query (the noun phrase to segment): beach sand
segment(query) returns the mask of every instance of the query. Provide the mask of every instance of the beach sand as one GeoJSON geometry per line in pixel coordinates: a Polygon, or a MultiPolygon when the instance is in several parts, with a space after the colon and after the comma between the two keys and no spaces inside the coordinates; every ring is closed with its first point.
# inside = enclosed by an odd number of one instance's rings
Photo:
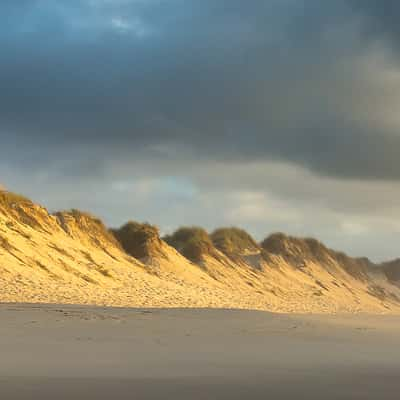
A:
{"type": "Polygon", "coordinates": [[[2,400],[17,399],[216,399],[398,399],[400,395],[400,316],[349,315],[288,315],[254,311],[195,309],[147,309],[103,308],[82,306],[1,304],[0,311],[0,396],[2,400]]]}

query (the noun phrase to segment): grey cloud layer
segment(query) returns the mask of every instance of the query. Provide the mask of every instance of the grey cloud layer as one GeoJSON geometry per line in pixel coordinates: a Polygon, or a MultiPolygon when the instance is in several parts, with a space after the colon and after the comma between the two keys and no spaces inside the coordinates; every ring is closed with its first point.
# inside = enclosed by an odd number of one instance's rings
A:
{"type": "Polygon", "coordinates": [[[68,154],[77,154],[74,149],[86,147],[89,159],[104,148],[104,155],[128,158],[155,148],[180,146],[196,152],[200,158],[231,161],[285,160],[303,165],[319,173],[347,177],[399,179],[397,151],[400,147],[400,137],[384,126],[369,126],[369,120],[352,118],[352,105],[367,96],[372,100],[386,87],[370,88],[372,77],[367,74],[353,83],[362,68],[360,59],[368,50],[360,46],[359,29],[352,24],[360,13],[369,21],[368,13],[385,18],[384,7],[393,12],[394,3],[387,0],[377,13],[372,2],[340,1],[322,7],[318,1],[254,1],[226,0],[193,2],[171,1],[51,1],[2,2],[1,13],[6,22],[1,29],[2,62],[0,66],[1,93],[0,98],[0,134],[13,146],[17,143],[31,143],[39,148],[37,156],[29,157],[34,165],[68,154]],[[119,29],[116,20],[125,28],[119,29]]]}

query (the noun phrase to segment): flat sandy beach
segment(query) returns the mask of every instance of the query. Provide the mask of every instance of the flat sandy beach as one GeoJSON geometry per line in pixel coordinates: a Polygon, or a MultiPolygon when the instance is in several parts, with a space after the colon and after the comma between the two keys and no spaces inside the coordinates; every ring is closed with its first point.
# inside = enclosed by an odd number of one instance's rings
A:
{"type": "Polygon", "coordinates": [[[272,314],[263,312],[223,310],[153,309],[121,309],[72,306],[2,304],[0,308],[0,394],[1,400],[16,399],[265,399],[399,399],[400,392],[400,317],[359,315],[333,316],[305,316],[272,314]]]}

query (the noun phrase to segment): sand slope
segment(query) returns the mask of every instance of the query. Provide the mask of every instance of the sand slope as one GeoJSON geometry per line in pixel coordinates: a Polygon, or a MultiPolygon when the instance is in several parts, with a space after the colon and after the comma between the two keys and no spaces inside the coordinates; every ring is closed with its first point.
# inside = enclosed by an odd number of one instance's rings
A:
{"type": "Polygon", "coordinates": [[[0,302],[69,303],[143,307],[215,307],[253,309],[283,312],[353,312],[396,313],[400,311],[400,287],[392,264],[389,276],[384,269],[363,261],[351,259],[322,247],[317,247],[285,237],[264,248],[241,249],[237,254],[225,253],[216,248],[209,253],[201,255],[201,260],[195,263],[182,256],[179,252],[161,240],[157,240],[157,251],[139,259],[127,254],[113,235],[98,219],[77,210],[50,215],[46,209],[25,199],[3,192],[0,196],[0,302]]]}

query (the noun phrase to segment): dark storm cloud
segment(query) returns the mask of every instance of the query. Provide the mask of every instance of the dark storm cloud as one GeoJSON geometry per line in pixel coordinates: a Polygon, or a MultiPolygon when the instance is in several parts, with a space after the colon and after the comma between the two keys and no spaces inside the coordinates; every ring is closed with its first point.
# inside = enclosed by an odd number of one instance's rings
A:
{"type": "Polygon", "coordinates": [[[400,3],[395,0],[385,0],[381,1],[377,0],[348,0],[348,3],[356,13],[364,19],[364,32],[367,36],[369,38],[373,40],[380,36],[384,38],[392,40],[395,47],[399,47],[400,33],[400,27],[398,22],[398,18],[400,14],[400,3]]]}
{"type": "Polygon", "coordinates": [[[260,160],[280,160],[303,165],[320,174],[377,179],[399,179],[400,173],[397,151],[400,147],[400,138],[384,125],[371,127],[368,122],[352,117],[352,107],[359,99],[350,93],[360,89],[360,96],[375,96],[362,86],[353,88],[353,79],[359,73],[357,59],[365,50],[357,47],[357,32],[342,33],[340,28],[361,14],[366,21],[375,18],[382,30],[392,23],[386,13],[394,14],[395,2],[367,2],[353,0],[333,2],[283,0],[267,1],[220,0],[214,1],[88,0],[84,1],[6,1],[0,3],[0,44],[2,52],[0,66],[0,134],[3,140],[2,152],[20,166],[40,168],[59,159],[71,161],[68,169],[63,168],[63,174],[102,175],[115,160],[130,160],[142,157],[182,157],[182,165],[191,161],[177,154],[177,149],[196,158],[241,162],[260,160]]]}

